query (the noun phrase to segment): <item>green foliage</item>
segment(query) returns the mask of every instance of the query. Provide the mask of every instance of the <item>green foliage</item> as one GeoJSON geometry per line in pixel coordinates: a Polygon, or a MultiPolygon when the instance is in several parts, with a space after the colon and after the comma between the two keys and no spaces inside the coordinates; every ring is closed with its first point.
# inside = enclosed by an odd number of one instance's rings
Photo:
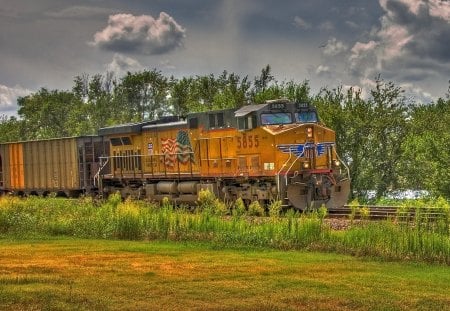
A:
{"type": "Polygon", "coordinates": [[[208,189],[201,189],[198,194],[198,204],[201,209],[212,209],[214,205],[216,198],[214,194],[208,189]]]}
{"type": "Polygon", "coordinates": [[[9,118],[5,115],[0,115],[0,143],[17,141],[24,140],[24,127],[23,129],[24,124],[22,120],[19,120],[15,117],[9,117],[9,118]]]}
{"type": "Polygon", "coordinates": [[[323,203],[322,206],[318,209],[317,214],[318,212],[318,217],[322,220],[328,215],[328,211],[325,205],[323,203]]]}
{"type": "Polygon", "coordinates": [[[228,206],[217,198],[215,196],[209,189],[201,189],[198,195],[198,198],[197,203],[201,211],[202,210],[208,211],[213,214],[218,215],[225,215],[229,213],[229,209],[228,206]]]}
{"type": "Polygon", "coordinates": [[[66,137],[76,135],[72,130],[75,124],[79,122],[77,114],[82,104],[72,92],[54,90],[50,91],[42,87],[38,92],[27,96],[18,98],[18,105],[19,107],[18,114],[23,120],[23,126],[27,129],[24,135],[24,139],[40,139],[56,137],[66,137]]]}
{"type": "Polygon", "coordinates": [[[436,196],[442,195],[450,199],[450,171],[449,167],[450,159],[450,99],[445,100],[439,99],[436,103],[414,107],[409,125],[409,133],[402,145],[403,150],[402,159],[399,166],[399,170],[404,177],[410,187],[414,189],[427,189],[436,196]]]}
{"type": "Polygon", "coordinates": [[[230,209],[225,202],[220,201],[222,200],[216,199],[215,198],[214,205],[214,213],[217,215],[224,216],[229,214],[230,213],[230,209]]]}
{"type": "Polygon", "coordinates": [[[234,207],[232,212],[234,216],[241,216],[245,214],[246,210],[245,204],[244,203],[242,199],[243,198],[238,198],[234,203],[234,207]]]}
{"type": "Polygon", "coordinates": [[[252,201],[248,207],[248,215],[251,216],[263,216],[264,214],[264,209],[260,204],[258,201],[252,201]]]}
{"type": "Polygon", "coordinates": [[[269,212],[269,216],[272,217],[277,217],[279,216],[281,211],[282,211],[282,201],[280,200],[273,200],[268,207],[269,212]]]}
{"type": "Polygon", "coordinates": [[[129,200],[126,201],[118,205],[116,210],[117,224],[116,234],[119,239],[135,240],[141,238],[143,234],[143,220],[141,215],[141,211],[143,214],[145,210],[140,209],[136,204],[129,200]]]}
{"type": "Polygon", "coordinates": [[[111,205],[111,207],[115,209],[121,203],[122,199],[120,192],[117,192],[110,195],[109,196],[107,200],[107,204],[111,205]]]}

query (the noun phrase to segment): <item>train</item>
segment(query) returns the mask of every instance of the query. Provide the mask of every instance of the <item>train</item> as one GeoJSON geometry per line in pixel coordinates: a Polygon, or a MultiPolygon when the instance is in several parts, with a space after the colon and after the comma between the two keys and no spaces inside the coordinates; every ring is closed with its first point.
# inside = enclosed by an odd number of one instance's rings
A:
{"type": "Polygon", "coordinates": [[[350,180],[348,168],[338,155],[336,148],[335,132],[320,121],[316,108],[307,103],[278,99],[258,104],[249,104],[239,108],[190,113],[185,116],[167,116],[156,120],[116,125],[99,129],[97,135],[6,143],[0,144],[0,192],[22,195],[45,195],[52,193],[68,196],[90,195],[103,196],[118,192],[124,197],[161,201],[166,198],[177,204],[195,204],[201,191],[207,189],[224,201],[233,201],[241,197],[246,204],[255,201],[266,204],[279,199],[284,206],[300,210],[321,207],[339,207],[346,204],[350,190],[350,180]]]}

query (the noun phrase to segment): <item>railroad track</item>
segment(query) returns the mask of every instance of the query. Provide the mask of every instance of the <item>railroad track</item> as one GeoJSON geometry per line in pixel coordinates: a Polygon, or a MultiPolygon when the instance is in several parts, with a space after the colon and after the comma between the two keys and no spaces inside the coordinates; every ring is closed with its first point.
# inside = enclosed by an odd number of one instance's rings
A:
{"type": "Polygon", "coordinates": [[[343,207],[335,208],[328,208],[328,218],[347,218],[362,219],[381,220],[395,218],[400,221],[410,221],[415,219],[419,214],[422,219],[434,220],[445,217],[445,212],[437,208],[430,207],[422,208],[418,211],[417,208],[410,207],[408,208],[397,206],[380,206],[362,205],[356,206],[344,205],[343,207]]]}

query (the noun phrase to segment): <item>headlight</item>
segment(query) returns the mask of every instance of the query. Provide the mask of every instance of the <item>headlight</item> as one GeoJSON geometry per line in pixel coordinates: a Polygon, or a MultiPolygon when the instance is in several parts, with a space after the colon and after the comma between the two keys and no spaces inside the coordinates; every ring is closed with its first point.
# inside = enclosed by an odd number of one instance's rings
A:
{"type": "Polygon", "coordinates": [[[340,165],[340,161],[336,160],[334,160],[334,166],[339,167],[340,165]]]}
{"type": "Polygon", "coordinates": [[[308,169],[309,167],[309,163],[308,162],[304,162],[302,165],[304,169],[308,169]]]}
{"type": "Polygon", "coordinates": [[[306,130],[307,136],[308,138],[312,138],[313,136],[313,129],[311,127],[307,127],[306,130]]]}

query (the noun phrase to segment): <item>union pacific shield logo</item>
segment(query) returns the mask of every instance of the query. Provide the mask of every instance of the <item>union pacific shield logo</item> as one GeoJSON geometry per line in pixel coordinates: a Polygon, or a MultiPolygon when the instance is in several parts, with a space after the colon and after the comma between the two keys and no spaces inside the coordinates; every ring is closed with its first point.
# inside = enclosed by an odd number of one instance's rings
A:
{"type": "Polygon", "coordinates": [[[283,144],[277,145],[278,150],[279,150],[284,153],[288,153],[291,154],[291,153],[297,157],[301,157],[299,158],[305,157],[305,151],[307,150],[311,150],[315,149],[316,155],[319,157],[323,155],[326,151],[328,147],[333,145],[335,144],[330,142],[326,142],[324,143],[320,143],[316,144],[312,143],[300,144],[283,144]]]}

